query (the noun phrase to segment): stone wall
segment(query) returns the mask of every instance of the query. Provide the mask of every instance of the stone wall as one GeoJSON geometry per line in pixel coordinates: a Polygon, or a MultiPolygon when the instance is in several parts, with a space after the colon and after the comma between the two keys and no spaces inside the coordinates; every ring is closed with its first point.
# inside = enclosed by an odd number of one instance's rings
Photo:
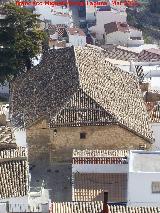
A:
{"type": "Polygon", "coordinates": [[[71,161],[72,153],[72,149],[139,149],[139,145],[146,144],[148,149],[151,145],[143,139],[134,134],[127,130],[117,125],[95,126],[73,127],[59,127],[55,129],[49,129],[46,121],[41,121],[43,122],[38,123],[27,129],[27,142],[29,150],[29,160],[31,164],[35,161],[40,160],[40,161],[45,160],[52,162],[56,162],[71,161]],[[86,139],[80,139],[80,133],[86,133],[86,139]]]}
{"type": "Polygon", "coordinates": [[[6,115],[4,114],[0,114],[0,126],[6,126],[6,115]]]}
{"type": "Polygon", "coordinates": [[[109,125],[107,126],[95,126],[73,127],[61,127],[56,129],[52,129],[51,133],[52,149],[50,158],[52,162],[57,161],[70,160],[72,155],[72,149],[139,149],[139,145],[141,145],[146,144],[148,149],[151,145],[143,139],[123,128],[117,125],[109,125]],[[86,139],[80,139],[80,134],[81,132],[86,133],[86,139]]]}
{"type": "Polygon", "coordinates": [[[31,164],[35,162],[36,161],[44,161],[49,160],[48,155],[49,151],[50,135],[50,131],[48,127],[47,126],[47,122],[44,120],[28,128],[26,132],[27,136],[28,155],[29,161],[31,164]]]}

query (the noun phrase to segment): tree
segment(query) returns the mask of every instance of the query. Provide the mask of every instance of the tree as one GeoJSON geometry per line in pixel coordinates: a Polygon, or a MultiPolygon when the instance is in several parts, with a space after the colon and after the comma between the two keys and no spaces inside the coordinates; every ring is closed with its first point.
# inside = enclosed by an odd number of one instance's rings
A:
{"type": "Polygon", "coordinates": [[[32,66],[32,58],[36,57],[36,55],[41,51],[42,43],[45,38],[45,34],[39,27],[40,20],[38,19],[39,15],[33,14],[28,10],[15,5],[14,3],[10,3],[2,6],[1,9],[5,16],[0,19],[0,82],[4,82],[12,77],[16,76],[20,73],[30,69],[32,66]]]}

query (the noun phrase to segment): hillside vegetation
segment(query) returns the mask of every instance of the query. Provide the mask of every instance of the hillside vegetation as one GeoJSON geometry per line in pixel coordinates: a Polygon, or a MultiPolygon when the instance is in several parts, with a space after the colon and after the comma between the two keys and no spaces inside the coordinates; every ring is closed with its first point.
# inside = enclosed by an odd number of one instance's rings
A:
{"type": "Polygon", "coordinates": [[[129,8],[127,9],[128,19],[128,23],[132,26],[134,26],[142,30],[143,32],[144,39],[146,43],[155,43],[159,45],[160,43],[160,0],[152,0],[146,4],[142,4],[142,6],[137,8],[129,8]]]}

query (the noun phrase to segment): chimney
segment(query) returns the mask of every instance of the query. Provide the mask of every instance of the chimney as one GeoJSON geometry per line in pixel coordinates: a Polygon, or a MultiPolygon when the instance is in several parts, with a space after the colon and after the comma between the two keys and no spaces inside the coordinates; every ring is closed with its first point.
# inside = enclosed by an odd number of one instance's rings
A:
{"type": "Polygon", "coordinates": [[[108,206],[108,191],[105,191],[104,194],[103,209],[103,213],[109,213],[108,206]]]}
{"type": "Polygon", "coordinates": [[[130,61],[130,72],[131,72],[137,76],[137,75],[134,62],[132,58],[130,61]]]}

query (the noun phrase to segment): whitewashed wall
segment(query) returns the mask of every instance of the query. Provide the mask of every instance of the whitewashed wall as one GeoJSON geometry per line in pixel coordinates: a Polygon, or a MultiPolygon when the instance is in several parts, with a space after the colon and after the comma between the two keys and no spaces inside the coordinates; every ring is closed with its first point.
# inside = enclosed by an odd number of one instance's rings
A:
{"type": "Polygon", "coordinates": [[[105,33],[104,26],[104,25],[108,23],[115,22],[118,20],[120,22],[126,22],[127,15],[126,12],[122,12],[122,13],[115,11],[97,11],[96,14],[96,25],[94,30],[96,33],[97,40],[98,39],[103,39],[103,34],[105,33]]]}
{"type": "Polygon", "coordinates": [[[153,132],[153,136],[155,139],[155,141],[152,146],[152,150],[160,150],[160,123],[151,123],[150,125],[153,132]]]}
{"type": "Polygon", "coordinates": [[[33,192],[29,194],[29,196],[18,197],[14,197],[5,199],[0,199],[0,213],[8,213],[5,211],[6,207],[6,203],[4,202],[8,202],[9,206],[9,212],[21,212],[19,213],[25,212],[29,212],[37,209],[37,207],[39,207],[39,211],[38,212],[48,213],[50,202],[51,204],[51,200],[49,198],[49,194],[48,190],[43,188],[40,194],[37,192],[33,192]],[[2,205],[1,203],[2,201],[2,205]]]}
{"type": "Polygon", "coordinates": [[[55,14],[52,14],[51,17],[51,23],[54,25],[60,24],[64,24],[68,26],[70,26],[71,22],[70,17],[68,16],[59,15],[55,14]]]}
{"type": "Polygon", "coordinates": [[[118,32],[114,32],[106,35],[105,38],[105,43],[108,44],[113,44],[130,46],[139,46],[144,44],[144,40],[143,39],[137,40],[138,39],[134,40],[130,39],[130,33],[128,32],[122,32],[116,31],[118,32]]]}
{"type": "Polygon", "coordinates": [[[95,15],[96,11],[96,7],[92,6],[88,4],[88,6],[86,3],[86,20],[89,21],[95,21],[96,19],[96,13],[95,15]]]}
{"type": "Polygon", "coordinates": [[[86,37],[84,36],[79,36],[78,34],[76,35],[70,35],[69,33],[69,42],[71,47],[72,45],[76,47],[78,46],[82,46],[82,47],[86,45],[86,37]]]}
{"type": "Polygon", "coordinates": [[[142,31],[138,30],[138,29],[131,28],[129,29],[130,31],[130,36],[133,37],[142,37],[142,31]]]}
{"type": "Polygon", "coordinates": [[[24,129],[16,129],[14,132],[16,140],[17,145],[20,146],[26,147],[27,146],[26,139],[26,130],[24,129]]]}
{"type": "Polygon", "coordinates": [[[78,172],[83,173],[128,173],[128,164],[72,164],[72,172],[74,173],[78,172]]]}
{"type": "Polygon", "coordinates": [[[71,22],[71,20],[69,16],[57,15],[52,14],[54,13],[53,10],[56,12],[63,12],[63,13],[67,12],[66,10],[62,10],[62,8],[60,11],[59,7],[53,7],[46,5],[42,5],[44,6],[36,6],[35,9],[35,13],[37,14],[41,14],[40,17],[41,20],[48,19],[46,20],[51,20],[51,22],[53,25],[60,24],[65,24],[69,26],[70,26],[71,22]]]}
{"type": "Polygon", "coordinates": [[[7,203],[0,203],[0,213],[7,213],[6,204],[7,203]]]}
{"type": "Polygon", "coordinates": [[[134,206],[160,206],[160,193],[152,193],[152,188],[151,186],[153,181],[160,181],[160,173],[141,173],[130,172],[128,176],[128,194],[127,205],[134,206]]]}
{"type": "Polygon", "coordinates": [[[144,44],[144,40],[142,39],[137,40],[136,38],[136,40],[132,39],[128,39],[127,44],[129,47],[140,46],[144,44]]]}
{"type": "Polygon", "coordinates": [[[127,33],[116,31],[118,32],[114,32],[106,35],[105,38],[105,43],[107,44],[111,44],[124,45],[128,43],[128,40],[130,36],[130,33],[129,32],[125,32],[127,33]]]}
{"type": "Polygon", "coordinates": [[[28,208],[28,196],[25,196],[21,197],[14,197],[5,199],[1,199],[0,202],[9,202],[9,211],[12,212],[20,212],[18,211],[23,212],[25,212],[28,208]]]}

